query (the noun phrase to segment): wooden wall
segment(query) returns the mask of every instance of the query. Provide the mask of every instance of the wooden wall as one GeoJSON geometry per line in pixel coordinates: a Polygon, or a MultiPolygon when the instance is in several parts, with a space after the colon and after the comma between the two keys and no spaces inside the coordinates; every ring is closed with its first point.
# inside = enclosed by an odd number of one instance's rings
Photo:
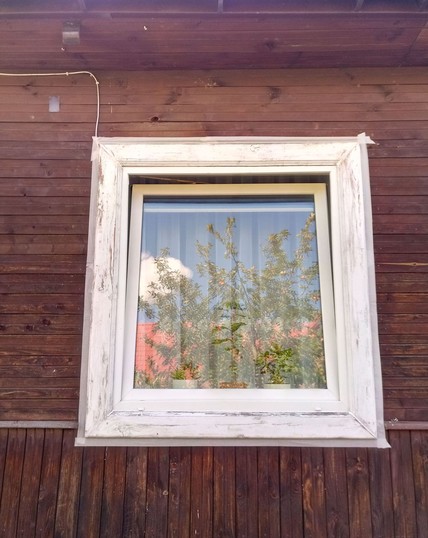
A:
{"type": "Polygon", "coordinates": [[[390,432],[391,450],[364,449],[254,448],[73,448],[75,431],[54,429],[2,429],[0,433],[0,483],[4,485],[0,511],[0,536],[5,537],[112,537],[146,537],[257,538],[425,538],[428,534],[428,471],[427,466],[428,432],[390,432]]]}
{"type": "MultiPolygon", "coordinates": [[[[421,431],[428,423],[428,73],[426,68],[389,69],[96,73],[100,82],[101,104],[100,136],[196,136],[215,135],[350,136],[366,131],[378,144],[370,149],[379,319],[386,419],[399,431],[389,431],[392,450],[330,449],[73,449],[73,429],[0,429],[0,477],[3,483],[0,510],[0,536],[141,536],[144,528],[147,536],[254,536],[423,538],[428,535],[428,432],[421,431]]],[[[64,426],[74,426],[77,416],[85,262],[89,200],[91,138],[95,129],[96,105],[94,81],[87,75],[63,77],[0,77],[0,419],[5,427],[18,425],[11,421],[65,421],[64,426]],[[48,112],[49,96],[60,97],[60,112],[48,112]]]]}

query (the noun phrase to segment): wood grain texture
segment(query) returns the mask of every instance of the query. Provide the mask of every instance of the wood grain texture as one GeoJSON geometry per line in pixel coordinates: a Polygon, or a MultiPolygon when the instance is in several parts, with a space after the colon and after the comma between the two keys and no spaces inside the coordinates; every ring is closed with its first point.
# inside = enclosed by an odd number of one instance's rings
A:
{"type": "Polygon", "coordinates": [[[81,483],[78,512],[78,531],[77,536],[88,536],[88,538],[95,538],[100,535],[101,515],[102,497],[104,478],[104,459],[105,453],[104,449],[93,448],[89,448],[84,451],[83,457],[81,483]]]}
{"type": "Polygon", "coordinates": [[[124,491],[125,487],[125,475],[124,471],[126,463],[126,451],[113,447],[107,447],[105,454],[104,477],[104,482],[101,511],[101,520],[100,535],[122,536],[123,527],[124,491]],[[111,509],[114,505],[117,509],[111,509]]]}
{"type": "MultiPolygon", "coordinates": [[[[99,537],[107,509],[115,528],[131,536],[168,536],[168,528],[176,530],[182,517],[194,536],[257,536],[255,529],[280,528],[282,535],[298,538],[342,536],[389,537],[424,538],[428,533],[427,431],[390,432],[391,451],[281,448],[278,461],[269,451],[246,449],[192,448],[190,452],[137,448],[121,449],[108,462],[103,448],[74,449],[71,436],[49,430],[1,430],[0,435],[1,528],[10,536],[48,536],[76,530],[76,536],[99,537]],[[262,507],[270,509],[273,521],[269,524],[262,507]],[[190,503],[183,514],[178,513],[182,503],[190,503]]],[[[276,136],[345,136],[365,130],[378,144],[370,150],[382,362],[387,419],[426,421],[428,416],[428,344],[427,275],[428,271],[427,140],[428,78],[425,68],[331,69],[138,72],[101,72],[102,108],[100,132],[103,136],[276,136]]],[[[0,415],[3,420],[76,418],[81,346],[79,324],[82,312],[90,174],[89,151],[94,124],[94,87],[87,78],[31,78],[25,79],[0,78],[0,99],[4,106],[0,115],[0,195],[2,199],[0,222],[0,357],[1,376],[0,415]],[[55,119],[46,110],[49,95],[59,95],[63,108],[55,119]]],[[[399,29],[401,17],[363,16],[358,21],[342,18],[342,37],[346,28],[399,29]]],[[[188,33],[194,29],[192,19],[152,21],[155,29],[182,23],[188,33]]],[[[276,58],[266,60],[264,68],[280,58],[298,62],[298,55],[282,51],[276,58]]],[[[8,40],[21,36],[1,18],[2,38],[8,30],[8,40]]],[[[200,30],[216,31],[216,19],[201,19],[200,30]]],[[[419,13],[412,17],[413,28],[421,28],[425,22],[419,13]]],[[[284,32],[293,28],[297,19],[283,20],[284,32]]],[[[302,65],[320,57],[307,50],[302,65]]],[[[366,52],[354,55],[354,62],[368,62],[366,52]]],[[[58,21],[47,20],[41,24],[52,31],[58,21]]],[[[118,20],[114,24],[124,31],[130,20],[118,20]]],[[[102,22],[93,20],[87,23],[101,32],[102,22]]],[[[261,32],[270,24],[266,18],[258,22],[261,32]]],[[[21,32],[30,32],[33,21],[25,22],[21,32]]],[[[237,57],[229,55],[223,61],[231,66],[237,57]]],[[[37,60],[26,52],[26,65],[37,60]]],[[[58,55],[52,63],[52,69],[63,61],[58,55]]],[[[104,45],[100,36],[93,44],[94,48],[104,45]]],[[[91,51],[101,66],[108,63],[91,51]]],[[[236,22],[230,19],[225,24],[236,29],[236,22]]],[[[342,61],[342,54],[335,52],[336,61],[342,61]]],[[[3,58],[12,65],[16,57],[3,58]]],[[[313,23],[322,28],[324,19],[313,23]]],[[[196,65],[195,55],[187,63],[196,65]]]]}
{"type": "Polygon", "coordinates": [[[191,487],[191,447],[170,447],[170,467],[168,505],[168,536],[176,538],[184,538],[190,535],[190,523],[191,487]]]}
{"type": "Polygon", "coordinates": [[[73,446],[74,430],[3,429],[0,436],[4,465],[0,467],[3,484],[0,495],[0,523],[4,536],[64,536],[68,537],[139,536],[150,533],[158,538],[173,536],[201,536],[208,538],[226,536],[307,538],[311,537],[368,538],[400,537],[425,538],[428,484],[428,431],[389,432],[392,450],[354,449],[258,448],[116,448],[107,450],[101,447],[80,448],[73,446]],[[243,522],[245,506],[248,510],[248,523],[243,522]]]}
{"type": "Polygon", "coordinates": [[[74,431],[70,430],[63,433],[63,440],[61,460],[61,465],[58,489],[58,498],[55,519],[55,536],[71,536],[76,535],[77,530],[78,512],[82,463],[82,451],[74,450],[74,431]]]}
{"type": "Polygon", "coordinates": [[[190,534],[202,538],[205,536],[212,536],[213,532],[214,481],[214,448],[209,448],[193,447],[191,454],[191,487],[192,495],[190,507],[191,512],[190,529],[190,534]]]}
{"type": "Polygon", "coordinates": [[[139,448],[131,447],[127,449],[126,471],[125,480],[126,485],[124,501],[123,518],[123,534],[132,538],[138,538],[144,534],[146,515],[147,477],[147,466],[148,452],[147,448],[139,448]]]}
{"type": "Polygon", "coordinates": [[[26,430],[15,429],[9,431],[5,456],[3,476],[3,490],[6,494],[2,498],[2,502],[0,506],[0,532],[5,536],[15,536],[17,531],[19,506],[20,495],[22,475],[24,465],[26,430]]]}
{"type": "Polygon", "coordinates": [[[237,447],[236,453],[236,536],[241,538],[254,535],[259,527],[259,520],[258,516],[260,509],[260,499],[258,498],[259,484],[258,470],[260,462],[257,449],[253,447],[237,447]]]}
{"type": "MultiPolygon", "coordinates": [[[[426,179],[428,129],[422,118],[428,107],[428,78],[424,69],[329,69],[218,71],[178,71],[141,73],[111,72],[101,74],[102,108],[100,131],[104,136],[261,135],[350,135],[364,129],[378,144],[369,150],[374,214],[375,248],[382,357],[385,379],[391,376],[390,364],[393,357],[423,357],[428,355],[426,344],[416,339],[428,330],[426,318],[428,290],[426,286],[428,221],[427,204],[428,183],[426,179]]],[[[0,304],[0,336],[2,340],[0,359],[5,366],[16,362],[16,339],[7,336],[19,336],[23,376],[31,355],[42,361],[54,354],[80,356],[79,317],[82,313],[90,175],[89,152],[93,127],[94,88],[87,76],[75,78],[57,77],[0,78],[0,96],[9,117],[1,115],[0,144],[1,177],[0,254],[0,304]],[[63,109],[54,118],[46,112],[49,95],[59,95],[63,109]],[[33,109],[43,114],[43,121],[36,123],[29,117],[33,109]],[[69,114],[76,114],[76,123],[69,121],[69,114]],[[72,332],[78,338],[73,342],[67,338],[72,332]]],[[[417,399],[408,386],[405,399],[386,398],[386,411],[390,417],[400,401],[406,415],[423,417],[423,408],[410,408],[417,399]]],[[[364,19],[378,28],[394,28],[397,23],[378,16],[364,19]]],[[[411,376],[412,368],[401,362],[400,370],[395,367],[394,376],[411,376]]],[[[186,17],[181,22],[163,19],[154,25],[192,24],[186,17]]],[[[415,15],[412,24],[421,27],[421,21],[415,15]]],[[[126,21],[115,21],[119,28],[126,28],[126,21]]],[[[58,411],[53,403],[51,416],[54,420],[58,411]]],[[[428,375],[422,375],[422,382],[428,388],[428,375]]],[[[213,22],[205,20],[199,23],[208,28],[213,22]]],[[[103,26],[90,21],[101,30],[103,26]]]]}
{"type": "Polygon", "coordinates": [[[48,429],[45,433],[42,463],[40,477],[38,505],[37,508],[36,531],[35,535],[41,537],[54,536],[55,528],[55,519],[58,497],[58,490],[61,462],[61,449],[63,438],[63,431],[56,429],[48,429]]]}

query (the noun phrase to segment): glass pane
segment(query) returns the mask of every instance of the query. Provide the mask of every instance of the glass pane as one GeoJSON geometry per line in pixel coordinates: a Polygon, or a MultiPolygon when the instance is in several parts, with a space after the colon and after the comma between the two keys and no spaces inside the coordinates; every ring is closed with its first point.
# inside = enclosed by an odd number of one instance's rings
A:
{"type": "Polygon", "coordinates": [[[179,384],[201,388],[262,388],[265,383],[287,384],[294,388],[326,388],[314,201],[312,196],[284,196],[280,197],[171,198],[145,197],[143,207],[139,300],[135,365],[135,388],[170,388],[179,384]]]}

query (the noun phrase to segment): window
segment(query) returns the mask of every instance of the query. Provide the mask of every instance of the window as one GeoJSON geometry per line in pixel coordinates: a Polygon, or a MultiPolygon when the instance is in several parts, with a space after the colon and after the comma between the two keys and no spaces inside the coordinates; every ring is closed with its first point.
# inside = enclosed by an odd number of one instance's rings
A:
{"type": "Polygon", "coordinates": [[[373,260],[365,135],[352,139],[96,139],[86,295],[79,437],[78,444],[142,444],[266,445],[271,444],[386,446],[383,428],[381,384],[377,338],[373,260]]]}

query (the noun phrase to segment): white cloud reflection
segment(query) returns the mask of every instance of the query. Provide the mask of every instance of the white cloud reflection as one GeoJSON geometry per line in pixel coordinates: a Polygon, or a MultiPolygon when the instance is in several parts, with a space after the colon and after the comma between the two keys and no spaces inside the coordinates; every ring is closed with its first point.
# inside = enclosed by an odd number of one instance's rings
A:
{"type": "MultiPolygon", "coordinates": [[[[143,252],[141,257],[140,272],[139,295],[141,299],[150,303],[153,303],[153,299],[150,293],[150,286],[152,286],[159,283],[159,274],[156,265],[154,256],[153,256],[148,253],[143,252]]],[[[172,257],[168,257],[164,259],[170,270],[177,272],[189,279],[191,279],[193,275],[192,270],[185,266],[179,259],[172,257]]],[[[166,293],[165,288],[159,287],[156,293],[166,293]]]]}

